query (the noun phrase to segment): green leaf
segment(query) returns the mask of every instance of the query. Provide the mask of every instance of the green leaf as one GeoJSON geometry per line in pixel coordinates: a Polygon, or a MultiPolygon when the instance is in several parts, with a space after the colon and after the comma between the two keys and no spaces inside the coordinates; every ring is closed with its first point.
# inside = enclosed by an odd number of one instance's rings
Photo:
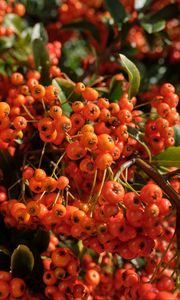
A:
{"type": "Polygon", "coordinates": [[[40,39],[34,39],[32,43],[33,53],[36,68],[41,74],[41,81],[43,84],[48,85],[50,82],[49,74],[50,66],[50,58],[49,53],[46,47],[45,48],[44,42],[40,39]]]}
{"type": "Polygon", "coordinates": [[[110,44],[112,44],[114,39],[115,39],[116,34],[115,33],[114,26],[113,22],[114,24],[113,20],[107,17],[103,18],[103,23],[106,25],[107,29],[106,28],[108,35],[106,46],[108,47],[112,45],[110,44]]]}
{"type": "Polygon", "coordinates": [[[48,35],[42,23],[35,23],[37,24],[33,27],[32,36],[32,41],[36,39],[38,39],[45,43],[45,45],[48,41],[48,35]]]}
{"type": "Polygon", "coordinates": [[[151,153],[148,147],[144,141],[144,134],[139,130],[135,128],[128,125],[127,126],[128,132],[130,136],[136,140],[145,148],[147,153],[149,157],[149,161],[151,162],[152,156],[151,158],[151,153]]]}
{"type": "Polygon", "coordinates": [[[94,38],[98,41],[99,41],[100,37],[98,29],[94,24],[88,21],[84,20],[79,20],[81,21],[77,21],[71,22],[66,24],[61,27],[61,30],[71,30],[86,31],[90,32],[94,38]]]}
{"type": "Polygon", "coordinates": [[[159,154],[154,157],[153,158],[153,162],[156,163],[161,166],[174,167],[180,168],[180,146],[176,147],[173,146],[166,149],[166,150],[159,154]]]}
{"type": "Polygon", "coordinates": [[[44,23],[48,23],[51,21],[55,21],[58,15],[58,8],[61,2],[61,0],[21,0],[22,1],[20,2],[24,4],[26,8],[26,12],[28,16],[28,20],[29,18],[32,22],[36,22],[34,21],[39,20],[43,22],[44,23]]]}
{"type": "Polygon", "coordinates": [[[166,6],[154,14],[153,15],[149,15],[149,20],[153,22],[155,22],[161,20],[166,20],[166,21],[171,19],[174,18],[179,15],[178,3],[173,3],[175,4],[170,4],[166,6]]]}
{"type": "Polygon", "coordinates": [[[5,51],[6,50],[11,48],[11,46],[12,48],[15,42],[15,38],[13,34],[12,36],[6,37],[7,36],[0,37],[0,53],[5,51]]]}
{"type": "Polygon", "coordinates": [[[124,5],[119,2],[121,1],[113,0],[105,0],[105,4],[111,15],[117,25],[118,25],[119,29],[121,29],[122,25],[125,21],[127,18],[127,14],[125,10],[124,5]]]}
{"type": "Polygon", "coordinates": [[[37,23],[34,27],[32,33],[32,46],[34,59],[36,68],[41,74],[41,82],[46,85],[47,85],[50,83],[49,72],[51,63],[50,62],[50,58],[48,50],[46,47],[46,43],[48,42],[48,36],[46,31],[44,27],[41,23],[37,23]]]}
{"type": "Polygon", "coordinates": [[[140,10],[146,7],[150,4],[152,4],[150,3],[154,0],[135,0],[134,5],[134,6],[136,10],[140,10]]]}
{"type": "Polygon", "coordinates": [[[0,74],[5,75],[6,75],[5,67],[5,63],[4,60],[0,59],[0,74]]]}
{"type": "Polygon", "coordinates": [[[136,269],[140,269],[144,268],[144,267],[146,264],[146,262],[144,258],[142,257],[138,257],[136,258],[131,260],[132,264],[134,265],[136,269]]]}
{"type": "Polygon", "coordinates": [[[122,85],[122,81],[120,80],[118,80],[114,77],[113,77],[110,83],[109,92],[109,99],[113,102],[117,102],[122,95],[123,93],[122,85]]]}
{"type": "Polygon", "coordinates": [[[10,257],[9,253],[6,252],[4,248],[3,250],[1,245],[0,247],[0,262],[1,270],[8,271],[9,271],[10,267],[10,257]]]}
{"type": "Polygon", "coordinates": [[[141,24],[142,26],[145,30],[146,31],[150,34],[157,32],[158,32],[162,31],[165,27],[165,23],[166,24],[164,20],[159,20],[161,21],[157,21],[156,23],[148,23],[150,22],[146,23],[142,22],[141,24]]]}
{"type": "Polygon", "coordinates": [[[25,245],[20,244],[13,252],[11,258],[11,269],[13,276],[22,278],[32,272],[34,265],[34,258],[33,254],[29,248],[25,245]]]}
{"type": "Polygon", "coordinates": [[[175,146],[180,146],[180,125],[175,125],[174,128],[174,132],[175,146]]]}
{"type": "Polygon", "coordinates": [[[134,63],[130,60],[124,55],[123,54],[119,54],[119,61],[121,65],[123,70],[128,74],[129,82],[129,88],[128,95],[129,93],[129,98],[131,98],[136,95],[139,89],[140,83],[140,75],[139,71],[134,63]]]}
{"type": "Polygon", "coordinates": [[[33,248],[34,250],[34,248],[38,250],[38,252],[42,253],[42,252],[46,251],[47,248],[49,243],[50,237],[50,235],[48,231],[43,230],[39,228],[39,229],[36,230],[33,237],[32,242],[33,248]]]}
{"type": "Polygon", "coordinates": [[[4,17],[3,22],[3,26],[5,27],[9,27],[17,34],[21,33],[25,28],[26,26],[24,20],[16,14],[10,13],[12,14],[6,14],[4,17]]]}
{"type": "MultiPolygon", "coordinates": [[[[58,98],[60,102],[62,107],[61,107],[64,114],[69,115],[72,111],[72,109],[69,103],[67,102],[66,104],[67,99],[64,89],[69,89],[73,87],[73,85],[71,85],[71,83],[66,80],[63,80],[63,81],[59,79],[53,79],[52,81],[52,85],[53,85],[58,89],[59,93],[58,98]]],[[[73,89],[72,89],[70,93],[72,93],[73,89]]]]}

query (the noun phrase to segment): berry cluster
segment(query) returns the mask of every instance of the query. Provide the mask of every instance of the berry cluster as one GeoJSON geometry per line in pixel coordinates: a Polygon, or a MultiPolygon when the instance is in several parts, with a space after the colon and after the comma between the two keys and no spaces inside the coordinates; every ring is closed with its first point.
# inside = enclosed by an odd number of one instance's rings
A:
{"type": "Polygon", "coordinates": [[[164,148],[174,145],[174,131],[173,127],[179,119],[179,115],[176,109],[178,105],[179,98],[171,84],[163,84],[160,89],[160,96],[155,97],[155,99],[152,103],[152,107],[155,108],[159,117],[154,120],[147,120],[145,130],[147,142],[151,145],[152,153],[156,154],[164,150],[164,148]]]}
{"type": "Polygon", "coordinates": [[[20,299],[25,299],[26,284],[25,284],[24,280],[14,277],[13,279],[12,276],[9,272],[4,271],[0,271],[0,299],[16,299],[20,297],[22,298],[20,299]]]}
{"type": "Polygon", "coordinates": [[[123,55],[117,60],[117,54],[122,48],[122,53],[126,53],[126,45],[135,60],[141,60],[140,64],[156,61],[161,64],[167,59],[170,64],[179,61],[178,23],[177,15],[159,24],[153,22],[147,26],[148,16],[157,17],[156,12],[166,12],[167,6],[172,4],[173,12],[177,5],[168,0],[154,2],[136,11],[134,1],[119,1],[124,21],[120,25],[116,15],[114,19],[113,0],[111,9],[107,11],[108,1],[65,0],[60,3],[56,21],[45,24],[49,36],[48,42],[45,28],[41,25],[25,28],[24,24],[37,19],[39,14],[17,1],[1,1],[0,3],[0,49],[2,67],[0,71],[0,251],[0,300],[106,300],[180,300],[179,286],[180,274],[180,256],[179,195],[180,189],[179,172],[174,161],[172,166],[162,164],[157,171],[151,166],[151,161],[156,162],[156,155],[179,148],[171,147],[178,143],[175,134],[180,122],[178,110],[179,98],[175,85],[158,79],[163,71],[163,67],[156,78],[150,78],[149,82],[156,82],[147,89],[143,85],[140,96],[136,91],[139,85],[139,73],[133,62],[123,55]],[[72,39],[75,43],[80,36],[74,29],[80,29],[82,39],[86,45],[87,56],[83,54],[80,58],[84,73],[78,78],[68,73],[68,64],[62,62],[67,59],[65,51],[72,39]],[[154,38],[151,48],[147,33],[152,30],[154,38]],[[164,48],[165,41],[163,34],[172,40],[172,44],[164,48]],[[21,44],[25,55],[16,51],[21,44]],[[125,36],[124,41],[119,37],[122,31],[125,36]],[[41,48],[42,53],[35,47],[36,43],[41,48]],[[146,11],[147,18],[143,19],[146,11]]]}
{"type": "MultiPolygon", "coordinates": [[[[132,155],[143,153],[146,158],[147,156],[140,143],[129,136],[128,128],[140,128],[143,121],[143,113],[135,109],[136,101],[135,97],[129,100],[128,95],[125,91],[117,103],[110,102],[107,98],[102,97],[96,89],[86,86],[81,81],[73,85],[72,92],[81,99],[71,103],[71,114],[65,113],[63,107],[59,100],[59,90],[57,86],[51,85],[45,86],[39,83],[40,73],[34,70],[29,70],[25,76],[18,72],[11,74],[11,87],[8,92],[7,102],[0,102],[1,130],[0,134],[1,142],[1,149],[7,149],[12,156],[19,147],[24,156],[28,148],[34,161],[32,146],[29,142],[29,134],[36,134],[42,146],[40,160],[28,163],[25,158],[21,177],[15,185],[21,183],[20,199],[7,197],[6,190],[2,185],[0,210],[3,215],[6,226],[15,227],[21,230],[26,228],[36,229],[42,227],[47,231],[51,230],[56,236],[71,237],[77,240],[81,240],[85,248],[90,248],[100,255],[108,252],[115,256],[119,255],[123,260],[132,260],[142,256],[147,259],[147,281],[154,271],[150,264],[153,259],[157,260],[157,251],[164,252],[164,246],[159,240],[163,235],[163,241],[165,245],[172,240],[175,229],[175,220],[170,224],[164,219],[169,217],[172,209],[170,201],[164,196],[160,187],[151,180],[138,191],[132,189],[128,182],[135,174],[135,167],[130,167],[127,174],[119,172],[119,168],[132,155]],[[50,148],[50,152],[60,153],[56,162],[52,162],[49,170],[41,166],[48,158],[46,151],[47,144],[50,148]],[[151,261],[148,257],[152,253],[151,261]]],[[[46,286],[45,295],[49,298],[58,299],[60,295],[66,299],[91,299],[91,295],[96,292],[96,286],[102,286],[98,274],[85,276],[85,282],[80,281],[81,270],[79,261],[68,248],[60,248],[55,245],[45,257],[52,264],[45,266],[43,281],[46,286]],[[89,289],[88,280],[93,280],[95,276],[98,282],[89,289]],[[61,289],[69,290],[63,296],[61,289]]],[[[174,134],[173,127],[178,121],[179,116],[176,110],[178,103],[178,97],[173,86],[169,83],[161,86],[158,96],[153,99],[152,104],[156,117],[152,119],[146,118],[144,135],[152,153],[156,154],[174,144],[174,134]]],[[[121,269],[115,273],[115,292],[121,286],[120,293],[125,295],[126,299],[131,299],[132,295],[137,294],[144,300],[144,283],[141,275],[133,270],[121,269]],[[138,285],[134,292],[134,284],[138,285]]],[[[161,292],[161,283],[149,286],[149,294],[154,293],[154,299],[159,299],[161,292]]],[[[176,260],[174,248],[170,248],[162,263],[168,264],[168,258],[176,260]]],[[[179,192],[179,182],[174,177],[172,184],[179,192]]],[[[172,292],[172,288],[166,292],[172,292]]]]}

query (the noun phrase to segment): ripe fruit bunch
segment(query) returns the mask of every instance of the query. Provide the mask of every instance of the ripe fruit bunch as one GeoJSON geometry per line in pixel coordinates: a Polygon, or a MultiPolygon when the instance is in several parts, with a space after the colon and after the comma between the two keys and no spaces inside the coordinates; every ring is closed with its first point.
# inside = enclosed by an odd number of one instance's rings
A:
{"type": "MultiPolygon", "coordinates": [[[[109,160],[109,165],[115,160],[119,159],[121,152],[123,157],[127,157],[140,150],[141,146],[137,141],[133,141],[128,132],[128,126],[139,128],[139,124],[144,118],[143,112],[134,109],[136,98],[128,99],[128,94],[124,93],[117,103],[112,103],[106,98],[102,97],[94,88],[86,87],[80,82],[73,85],[73,89],[71,93],[75,93],[82,100],[77,100],[72,103],[70,108],[72,112],[70,116],[63,112],[63,107],[59,100],[60,92],[57,86],[52,85],[44,86],[39,83],[40,77],[40,73],[34,70],[27,72],[27,80],[21,73],[17,72],[12,74],[6,102],[0,102],[0,117],[1,115],[0,133],[1,149],[6,148],[17,139],[23,139],[23,132],[31,132],[34,128],[38,128],[40,139],[44,142],[51,142],[56,145],[60,145],[63,141],[67,141],[64,147],[66,148],[68,158],[72,160],[77,160],[86,157],[87,153],[92,156],[92,150],[96,155],[96,164],[99,163],[98,169],[104,170],[107,165],[100,165],[104,156],[109,160]]],[[[156,154],[164,150],[166,147],[174,145],[174,131],[173,127],[179,120],[179,116],[176,108],[180,99],[175,92],[174,86],[170,84],[165,84],[161,86],[160,93],[155,99],[152,99],[152,106],[156,112],[156,119],[145,118],[145,139],[148,143],[152,153],[156,154]]],[[[91,174],[95,171],[91,170],[91,174]]]]}
{"type": "Polygon", "coordinates": [[[169,1],[146,4],[141,8],[136,8],[134,1],[103,1],[67,0],[57,4],[44,1],[35,5],[34,1],[1,1],[0,2],[0,194],[0,300],[38,300],[42,299],[63,300],[180,300],[179,284],[180,280],[180,221],[179,143],[179,96],[175,71],[169,71],[179,59],[178,52],[178,20],[177,15],[178,3],[169,1]],[[45,16],[47,11],[49,16],[45,22],[42,15],[42,6],[45,16]],[[136,64],[143,74],[140,87],[140,73],[136,64]]]}
{"type": "MultiPolygon", "coordinates": [[[[135,176],[136,171],[135,167],[130,167],[127,174],[118,171],[124,163],[128,161],[128,157],[142,151],[142,144],[129,136],[128,126],[134,128],[139,126],[137,120],[142,122],[142,114],[137,115],[133,107],[137,98],[133,97],[130,102],[126,93],[119,99],[118,103],[111,103],[105,98],[100,96],[96,90],[79,83],[73,85],[73,90],[82,100],[76,100],[71,105],[72,111],[70,115],[63,113],[63,106],[58,101],[59,89],[53,85],[45,86],[39,83],[35,76],[24,82],[23,74],[15,72],[11,77],[12,87],[9,92],[15,91],[15,96],[8,97],[6,102],[1,102],[2,112],[1,111],[2,125],[6,118],[9,125],[3,128],[1,135],[10,131],[12,132],[11,139],[2,140],[2,147],[12,153],[18,149],[23,154],[30,152],[30,164],[27,164],[26,157],[24,163],[21,167],[21,178],[16,184],[20,184],[21,199],[9,197],[6,193],[6,189],[2,186],[0,211],[3,215],[6,226],[15,227],[21,230],[31,228],[38,229],[40,225],[47,231],[51,230],[56,236],[71,237],[77,240],[82,240],[84,248],[91,248],[96,254],[111,253],[113,259],[119,256],[124,260],[131,260],[143,256],[146,261],[145,279],[141,279],[142,275],[134,270],[126,271],[126,268],[115,269],[115,286],[112,294],[118,291],[128,299],[128,294],[134,293],[134,279],[140,295],[146,281],[151,278],[159,265],[158,252],[164,252],[174,237],[175,223],[175,216],[168,217],[172,210],[171,203],[164,195],[160,187],[151,180],[139,190],[134,190],[127,181],[135,176]],[[38,136],[42,146],[40,150],[32,150],[33,146],[25,137],[29,132],[38,136]],[[46,147],[50,147],[50,152],[59,153],[56,162],[51,163],[48,169],[41,167],[50,154],[46,151],[46,147]],[[21,95],[23,99],[32,98],[32,103],[17,103],[18,93],[25,86],[29,88],[28,95],[21,95]],[[19,136],[22,141],[20,147],[13,133],[18,131],[24,134],[19,136]],[[14,117],[10,108],[17,108],[22,115],[14,117]],[[126,276],[127,271],[127,278],[133,278],[131,283],[125,283],[126,276]],[[38,151],[41,157],[35,157],[33,151],[38,151]],[[118,277],[120,273],[124,278],[118,277]],[[151,265],[155,260],[155,265],[151,265]]],[[[96,286],[101,285],[99,281],[89,289],[85,278],[85,283],[80,281],[82,271],[78,260],[68,248],[59,248],[56,243],[45,256],[45,260],[50,262],[44,271],[43,281],[46,286],[44,292],[47,297],[57,299],[61,296],[64,288],[64,281],[70,290],[64,294],[68,300],[79,295],[83,299],[89,299],[96,291],[96,286]],[[69,256],[66,263],[65,255],[69,256]],[[63,255],[63,259],[57,255],[63,255]]],[[[168,264],[168,257],[173,259],[167,279],[168,281],[176,261],[176,251],[174,242],[163,259],[163,263],[168,264]]],[[[164,115],[157,116],[155,120],[146,119],[146,129],[154,129],[153,125],[162,123],[163,129],[169,124],[164,115]]],[[[155,300],[160,294],[158,286],[149,284],[149,294],[153,293],[155,300]]],[[[161,94],[168,89],[176,96],[172,85],[164,84],[161,88],[161,94]]],[[[174,178],[174,187],[179,193],[179,181],[174,178]]],[[[161,101],[155,106],[158,114],[160,104],[166,103],[161,101]]],[[[158,276],[164,274],[163,268],[159,267],[158,276]]],[[[162,129],[162,143],[166,139],[162,129]]],[[[40,75],[35,70],[30,74],[40,75]]],[[[174,285],[167,292],[173,292],[174,285]]],[[[148,132],[144,131],[147,142],[148,132]]],[[[153,108],[157,100],[152,101],[153,108]]],[[[160,138],[160,131],[155,134],[160,138]]]]}

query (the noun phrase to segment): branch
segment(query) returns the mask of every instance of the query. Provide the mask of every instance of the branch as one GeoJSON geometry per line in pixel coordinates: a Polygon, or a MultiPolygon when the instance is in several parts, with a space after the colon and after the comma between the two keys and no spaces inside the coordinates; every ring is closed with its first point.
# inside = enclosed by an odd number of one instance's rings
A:
{"type": "Polygon", "coordinates": [[[180,196],[172,187],[169,183],[169,182],[165,180],[163,176],[156,171],[153,167],[144,161],[139,158],[136,158],[135,163],[151,178],[157,183],[168,197],[170,201],[176,208],[180,210],[180,196]]]}

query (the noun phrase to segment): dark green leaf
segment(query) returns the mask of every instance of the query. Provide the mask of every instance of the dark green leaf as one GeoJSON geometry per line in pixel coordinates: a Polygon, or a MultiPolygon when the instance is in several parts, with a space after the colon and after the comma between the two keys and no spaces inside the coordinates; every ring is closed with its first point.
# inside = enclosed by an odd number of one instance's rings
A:
{"type": "Polygon", "coordinates": [[[5,63],[4,60],[0,59],[0,74],[5,75],[6,75],[5,67],[5,63]]]}
{"type": "Polygon", "coordinates": [[[144,134],[139,130],[135,128],[128,125],[128,127],[127,125],[129,135],[136,140],[145,148],[147,153],[149,157],[150,162],[151,160],[151,153],[148,147],[144,141],[144,134]]]}
{"type": "Polygon", "coordinates": [[[140,75],[139,71],[134,63],[125,56],[126,55],[120,54],[119,57],[119,61],[121,65],[123,70],[128,74],[129,82],[129,88],[128,95],[129,93],[129,98],[131,98],[136,95],[139,89],[140,83],[140,75]]]}
{"type": "Polygon", "coordinates": [[[109,92],[109,99],[113,101],[111,102],[117,102],[122,95],[123,93],[122,85],[122,81],[118,80],[114,77],[113,77],[110,83],[109,92]]]}
{"type": "Polygon", "coordinates": [[[132,47],[132,45],[126,43],[125,46],[124,44],[121,50],[121,51],[124,55],[129,57],[130,56],[135,56],[138,52],[137,48],[136,47],[132,47]]]}
{"type": "Polygon", "coordinates": [[[41,72],[41,82],[46,85],[50,83],[49,73],[50,67],[50,58],[49,53],[46,47],[46,45],[48,41],[48,36],[46,31],[41,23],[37,23],[34,27],[33,29],[32,36],[32,45],[34,58],[36,69],[41,72]]]}
{"type": "Polygon", "coordinates": [[[36,293],[42,292],[43,294],[45,286],[42,279],[44,271],[43,261],[42,260],[40,254],[37,250],[33,248],[34,263],[34,267],[30,275],[26,280],[28,288],[36,293]]]}
{"type": "Polygon", "coordinates": [[[112,19],[106,18],[104,20],[104,24],[106,25],[108,34],[107,43],[106,45],[108,46],[106,47],[111,46],[112,43],[115,38],[116,34],[115,33],[113,24],[112,19]]]}
{"type": "Polygon", "coordinates": [[[174,132],[175,146],[180,146],[180,125],[175,125],[174,128],[174,132]]]}
{"type": "MultiPolygon", "coordinates": [[[[4,248],[3,251],[0,249],[0,266],[1,270],[8,271],[10,270],[10,265],[11,257],[8,253],[4,251],[4,248]]],[[[2,248],[1,245],[0,248],[2,248]]]]}
{"type": "Polygon", "coordinates": [[[155,22],[161,20],[169,20],[173,18],[174,18],[179,15],[178,3],[173,3],[175,4],[170,4],[166,6],[154,14],[149,16],[149,19],[153,22],[155,22]]]}
{"type": "Polygon", "coordinates": [[[148,23],[150,22],[146,23],[142,22],[141,24],[144,29],[150,34],[157,32],[158,32],[162,31],[165,27],[165,21],[163,20],[159,20],[161,21],[157,21],[156,23],[148,23]]]}
{"type": "Polygon", "coordinates": [[[105,4],[111,15],[117,25],[118,25],[119,29],[121,29],[122,25],[126,19],[127,18],[127,14],[125,10],[124,5],[119,2],[120,1],[114,0],[105,0],[105,4]]]}
{"type": "MultiPolygon", "coordinates": [[[[16,154],[16,152],[14,157],[11,156],[7,150],[1,150],[0,153],[0,167],[3,171],[4,176],[3,181],[4,185],[9,188],[12,185],[20,178],[20,161],[16,154]],[[11,170],[11,172],[7,172],[7,170],[11,170]]],[[[13,188],[9,190],[10,194],[14,198],[18,197],[20,190],[20,185],[16,184],[13,188]]]]}
{"type": "Polygon", "coordinates": [[[144,143],[144,137],[143,133],[139,130],[135,128],[128,125],[127,128],[128,126],[128,131],[129,135],[130,135],[139,142],[142,143],[144,143]]]}
{"type": "Polygon", "coordinates": [[[161,166],[174,167],[180,168],[180,146],[176,147],[170,147],[166,149],[166,150],[159,154],[154,157],[153,158],[153,162],[156,163],[161,166]]]}
{"type": "Polygon", "coordinates": [[[34,248],[40,252],[40,253],[44,252],[47,248],[49,243],[50,237],[50,236],[49,232],[41,229],[38,229],[34,234],[32,241],[33,248],[34,248]]]}
{"type": "Polygon", "coordinates": [[[71,30],[86,31],[90,32],[94,38],[98,41],[99,41],[100,37],[98,29],[94,24],[88,21],[84,20],[79,20],[81,21],[76,21],[69,23],[66,24],[61,27],[61,30],[71,30]]]}
{"type": "Polygon", "coordinates": [[[65,103],[67,99],[65,92],[65,89],[67,92],[67,88],[69,91],[71,87],[71,91],[68,92],[71,93],[72,93],[74,85],[67,81],[68,80],[57,79],[53,79],[52,82],[53,85],[58,88],[59,92],[58,98],[62,106],[63,113],[69,115],[72,111],[70,104],[68,103],[69,102],[65,103]]]}
{"type": "Polygon", "coordinates": [[[22,278],[32,272],[34,265],[34,258],[33,254],[29,248],[25,245],[20,244],[14,251],[11,257],[11,269],[13,276],[22,278]]]}
{"type": "Polygon", "coordinates": [[[32,43],[33,50],[33,54],[36,68],[41,74],[41,82],[46,85],[48,85],[50,82],[49,74],[50,66],[50,59],[48,51],[44,44],[44,42],[40,39],[34,39],[32,43]]]}
{"type": "Polygon", "coordinates": [[[44,24],[39,23],[35,23],[37,24],[33,27],[32,36],[32,41],[36,39],[38,39],[45,43],[45,45],[48,41],[48,35],[43,25],[44,24]]]}
{"type": "Polygon", "coordinates": [[[164,43],[168,45],[171,45],[172,43],[172,41],[169,35],[166,31],[162,31],[161,33],[161,37],[164,43]]]}
{"type": "Polygon", "coordinates": [[[144,267],[146,264],[146,262],[144,258],[142,257],[138,257],[132,260],[131,261],[133,265],[134,265],[136,269],[140,269],[144,268],[144,267]]]}
{"type": "Polygon", "coordinates": [[[140,10],[145,7],[149,5],[152,1],[153,0],[135,0],[134,2],[134,6],[136,10],[140,10]]]}
{"type": "Polygon", "coordinates": [[[12,28],[14,32],[18,34],[22,32],[25,28],[25,23],[23,19],[16,14],[6,14],[4,17],[3,21],[3,25],[4,27],[8,27],[12,28]]]}
{"type": "Polygon", "coordinates": [[[21,0],[21,4],[22,2],[24,4],[26,8],[26,12],[28,16],[28,18],[32,18],[32,21],[33,23],[40,20],[41,21],[44,23],[48,23],[50,21],[55,21],[57,16],[58,16],[58,8],[60,4],[61,0],[21,0]]]}

